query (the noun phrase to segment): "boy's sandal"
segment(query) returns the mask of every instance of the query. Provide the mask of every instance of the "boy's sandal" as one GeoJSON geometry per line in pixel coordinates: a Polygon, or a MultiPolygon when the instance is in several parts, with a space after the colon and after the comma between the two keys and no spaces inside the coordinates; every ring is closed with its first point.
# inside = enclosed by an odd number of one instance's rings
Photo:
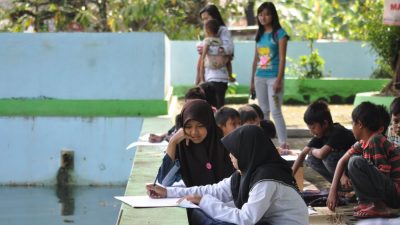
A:
{"type": "Polygon", "coordinates": [[[374,208],[375,207],[370,207],[370,208],[358,211],[353,213],[353,216],[357,218],[380,218],[378,217],[384,218],[388,218],[393,217],[393,215],[389,210],[379,211],[374,208]]]}
{"type": "Polygon", "coordinates": [[[356,211],[364,210],[374,205],[371,203],[369,204],[359,203],[357,206],[353,207],[353,211],[358,212],[356,211]]]}

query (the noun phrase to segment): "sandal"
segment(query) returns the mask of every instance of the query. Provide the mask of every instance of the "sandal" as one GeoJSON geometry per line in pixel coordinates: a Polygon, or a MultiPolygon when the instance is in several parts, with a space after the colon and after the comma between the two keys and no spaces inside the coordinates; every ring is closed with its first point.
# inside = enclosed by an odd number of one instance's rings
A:
{"type": "Polygon", "coordinates": [[[353,216],[357,218],[378,218],[376,217],[386,218],[393,217],[393,214],[390,212],[391,211],[386,209],[382,211],[380,210],[378,210],[374,207],[369,207],[369,208],[357,211],[353,213],[353,216]]]}
{"type": "Polygon", "coordinates": [[[374,203],[358,203],[358,205],[354,207],[353,206],[353,211],[355,212],[366,209],[374,205],[372,204],[374,203]]]}

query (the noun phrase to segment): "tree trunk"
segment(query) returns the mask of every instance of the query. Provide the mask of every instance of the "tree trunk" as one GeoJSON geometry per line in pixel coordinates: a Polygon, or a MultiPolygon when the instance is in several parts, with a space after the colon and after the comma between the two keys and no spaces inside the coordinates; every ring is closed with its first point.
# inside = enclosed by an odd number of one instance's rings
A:
{"type": "Polygon", "coordinates": [[[99,1],[98,2],[99,13],[100,19],[100,31],[105,32],[111,31],[107,23],[107,0],[101,0],[99,1]]]}
{"type": "Polygon", "coordinates": [[[247,23],[248,26],[255,25],[256,23],[254,12],[255,1],[253,0],[249,0],[245,10],[245,12],[247,23]]]}

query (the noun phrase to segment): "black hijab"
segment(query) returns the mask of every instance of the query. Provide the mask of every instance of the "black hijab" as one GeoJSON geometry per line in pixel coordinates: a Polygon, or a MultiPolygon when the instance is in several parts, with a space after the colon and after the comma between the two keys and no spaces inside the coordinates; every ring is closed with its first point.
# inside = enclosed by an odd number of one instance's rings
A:
{"type": "Polygon", "coordinates": [[[241,208],[243,204],[247,202],[249,193],[253,186],[258,182],[264,180],[273,180],[291,186],[298,192],[298,189],[296,183],[292,175],[292,171],[287,161],[281,158],[271,140],[265,136],[264,132],[260,127],[253,125],[246,125],[236,129],[221,140],[226,149],[238,160],[238,166],[241,172],[241,176],[239,172],[237,172],[232,175],[231,184],[231,188],[234,201],[236,207],[241,208]]]}
{"type": "Polygon", "coordinates": [[[229,176],[234,172],[234,169],[231,162],[230,163],[229,153],[224,147],[221,142],[222,132],[217,126],[213,114],[211,106],[205,100],[191,100],[185,104],[177,121],[177,129],[183,127],[190,120],[195,120],[205,126],[207,130],[207,137],[200,143],[196,144],[190,141],[188,147],[185,140],[178,144],[177,149],[177,157],[180,161],[181,165],[181,174],[185,185],[189,187],[216,183],[229,176]]]}

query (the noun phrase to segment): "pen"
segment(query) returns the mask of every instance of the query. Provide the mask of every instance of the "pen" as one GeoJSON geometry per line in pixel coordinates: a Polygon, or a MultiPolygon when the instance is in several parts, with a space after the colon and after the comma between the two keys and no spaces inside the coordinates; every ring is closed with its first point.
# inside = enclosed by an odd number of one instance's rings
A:
{"type": "Polygon", "coordinates": [[[156,185],[157,180],[158,176],[158,173],[157,176],[156,175],[153,185],[154,188],[156,185]]]}
{"type": "Polygon", "coordinates": [[[157,195],[156,191],[155,190],[158,177],[158,172],[157,174],[154,181],[153,186],[152,195],[155,195],[153,196],[157,195]]]}

